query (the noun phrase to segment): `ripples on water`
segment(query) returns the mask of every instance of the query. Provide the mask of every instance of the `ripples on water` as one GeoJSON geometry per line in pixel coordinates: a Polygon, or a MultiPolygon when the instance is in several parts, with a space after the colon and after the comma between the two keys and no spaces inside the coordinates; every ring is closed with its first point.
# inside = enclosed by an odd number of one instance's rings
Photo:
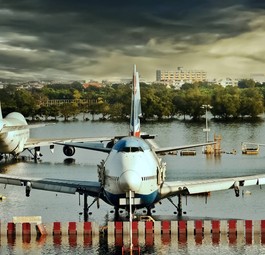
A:
{"type": "MultiPolygon", "coordinates": [[[[2,238],[0,248],[1,254],[25,254],[30,255],[45,254],[49,255],[54,254],[116,254],[122,254],[122,248],[120,244],[108,243],[107,238],[95,238],[87,240],[80,236],[74,236],[70,237],[66,236],[60,237],[48,237],[37,240],[33,238],[23,239],[22,237],[15,240],[13,239],[2,238]]],[[[230,242],[226,236],[221,236],[219,241],[213,240],[210,235],[208,236],[199,238],[189,237],[188,239],[184,238],[179,240],[174,236],[168,239],[158,236],[155,237],[154,244],[148,244],[143,240],[139,239],[140,254],[202,254],[200,255],[209,254],[227,254],[225,255],[232,254],[265,254],[265,245],[260,244],[258,240],[254,241],[250,244],[246,244],[243,236],[238,236],[236,241],[230,242]]],[[[139,254],[135,252],[134,254],[139,254]]]]}
{"type": "MultiPolygon", "coordinates": [[[[241,155],[241,142],[245,141],[265,143],[265,126],[263,122],[255,123],[220,123],[210,122],[210,140],[214,133],[222,135],[222,149],[228,153],[234,149],[239,153],[235,155],[223,154],[219,157],[207,157],[201,153],[200,149],[197,149],[197,155],[193,157],[169,156],[164,157],[167,163],[167,180],[182,180],[223,177],[265,173],[265,148],[260,148],[260,154],[256,156],[249,156],[241,155]]],[[[82,221],[82,199],[79,206],[79,195],[58,194],[33,190],[29,199],[25,197],[24,190],[19,187],[9,186],[5,189],[1,184],[0,193],[8,198],[0,203],[0,218],[2,222],[12,221],[12,216],[33,215],[41,215],[44,222],[59,221],[63,222],[74,221],[82,221]]],[[[265,187],[250,187],[243,191],[250,191],[252,195],[246,195],[236,198],[233,190],[214,192],[207,199],[203,197],[193,197],[183,201],[183,209],[188,217],[213,218],[265,219],[265,213],[264,196],[263,191],[265,187]]],[[[2,165],[2,171],[8,174],[25,176],[76,179],[84,179],[97,180],[96,166],[107,154],[77,150],[74,160],[70,165],[65,159],[61,147],[56,146],[54,155],[46,148],[42,149],[43,157],[41,163],[23,162],[12,164],[2,165]]],[[[90,245],[84,244],[84,240],[79,240],[75,243],[69,243],[68,237],[56,245],[52,237],[37,242],[33,237],[28,244],[16,238],[15,243],[9,242],[2,237],[0,249],[2,254],[119,254],[120,250],[111,243],[102,240],[94,242],[90,245]]],[[[233,244],[222,242],[213,245],[210,239],[203,239],[201,244],[196,244],[193,238],[185,243],[180,243],[171,239],[169,242],[158,242],[148,248],[144,242],[140,243],[142,254],[193,254],[260,254],[265,253],[264,246],[257,242],[247,246],[244,241],[233,244]]],[[[60,123],[31,131],[33,137],[109,136],[127,134],[128,123],[92,122],[78,122],[60,123]]],[[[143,130],[152,134],[159,134],[156,140],[159,145],[165,146],[197,143],[205,141],[205,135],[202,131],[204,123],[196,124],[188,122],[175,121],[166,123],[146,124],[141,125],[143,130]]],[[[97,211],[96,206],[92,206],[91,220],[103,225],[107,219],[112,217],[109,206],[101,202],[101,209],[97,211]]],[[[173,215],[175,208],[166,201],[162,201],[162,205],[156,207],[157,215],[173,215]]]]}

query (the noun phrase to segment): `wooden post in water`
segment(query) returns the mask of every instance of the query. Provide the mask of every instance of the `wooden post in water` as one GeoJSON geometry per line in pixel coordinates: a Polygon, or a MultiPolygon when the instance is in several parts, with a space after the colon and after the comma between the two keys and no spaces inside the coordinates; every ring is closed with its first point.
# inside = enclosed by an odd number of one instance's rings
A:
{"type": "Polygon", "coordinates": [[[220,155],[221,153],[221,135],[218,135],[218,137],[215,133],[214,136],[214,140],[216,143],[214,145],[214,155],[220,155]]]}

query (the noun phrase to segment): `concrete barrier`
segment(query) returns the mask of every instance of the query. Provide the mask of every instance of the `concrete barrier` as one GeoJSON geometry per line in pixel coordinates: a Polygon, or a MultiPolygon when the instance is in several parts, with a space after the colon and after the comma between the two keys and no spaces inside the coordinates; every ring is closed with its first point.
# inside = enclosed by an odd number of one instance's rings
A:
{"type": "MultiPolygon", "coordinates": [[[[265,220],[191,220],[187,221],[183,220],[175,221],[152,221],[140,222],[134,221],[132,224],[132,231],[135,244],[138,242],[138,238],[144,237],[145,241],[150,244],[154,242],[154,237],[160,236],[166,242],[173,237],[183,241],[192,236],[199,242],[206,236],[210,236],[212,238],[212,242],[217,243],[220,241],[220,236],[226,236],[229,238],[229,242],[233,243],[238,237],[243,235],[247,243],[252,243],[254,235],[260,237],[261,243],[265,244],[265,220]]],[[[47,235],[56,237],[67,236],[73,238],[78,235],[89,236],[89,240],[94,236],[99,236],[101,232],[105,235],[107,233],[109,239],[119,244],[124,242],[123,237],[129,235],[129,222],[124,222],[118,221],[116,222],[108,222],[108,225],[100,228],[95,222],[68,222],[64,223],[58,222],[37,224],[28,222],[18,223],[11,222],[5,223],[0,223],[0,230],[1,236],[5,235],[10,237],[23,236],[43,236],[47,235]]]]}

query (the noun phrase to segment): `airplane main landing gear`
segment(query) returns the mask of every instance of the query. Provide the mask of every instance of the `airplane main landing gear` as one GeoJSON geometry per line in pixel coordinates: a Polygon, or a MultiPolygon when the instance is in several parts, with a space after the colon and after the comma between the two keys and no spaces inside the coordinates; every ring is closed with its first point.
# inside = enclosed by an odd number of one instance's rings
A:
{"type": "MultiPolygon", "coordinates": [[[[88,195],[84,193],[83,196],[84,194],[84,206],[83,210],[84,214],[84,222],[87,222],[88,221],[89,211],[90,207],[97,201],[100,199],[97,197],[95,198],[89,206],[88,205],[87,199],[88,195]]],[[[98,207],[99,209],[99,204],[98,207]]]]}
{"type": "Polygon", "coordinates": [[[152,206],[150,206],[146,208],[147,210],[147,216],[152,216],[152,209],[155,207],[152,206]]]}
{"type": "Polygon", "coordinates": [[[32,149],[27,149],[32,156],[32,158],[36,164],[42,155],[40,152],[40,147],[34,147],[34,152],[32,152],[32,149]]]}
{"type": "Polygon", "coordinates": [[[178,196],[178,205],[176,205],[170,197],[167,198],[177,210],[177,213],[178,217],[181,217],[183,213],[182,208],[182,198],[180,193],[178,196]]]}
{"type": "Polygon", "coordinates": [[[114,209],[114,219],[115,221],[119,220],[119,209],[120,208],[116,207],[114,209]]]}
{"type": "Polygon", "coordinates": [[[86,194],[84,194],[84,206],[83,210],[84,214],[84,222],[87,222],[88,220],[88,206],[87,199],[88,195],[86,194]]]}

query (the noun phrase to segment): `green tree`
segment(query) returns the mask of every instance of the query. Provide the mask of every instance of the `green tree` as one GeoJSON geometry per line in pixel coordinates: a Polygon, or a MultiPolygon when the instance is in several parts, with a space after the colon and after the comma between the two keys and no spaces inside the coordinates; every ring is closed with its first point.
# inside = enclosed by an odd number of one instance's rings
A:
{"type": "Polygon", "coordinates": [[[81,95],[80,91],[79,91],[75,89],[74,91],[73,89],[73,99],[77,100],[81,99],[82,95],[81,95]]]}
{"type": "Polygon", "coordinates": [[[239,114],[240,100],[240,89],[236,87],[228,86],[224,88],[220,86],[214,89],[212,96],[211,104],[213,107],[211,111],[214,116],[217,116],[221,118],[227,119],[231,117],[236,118],[237,118],[239,114]]]}
{"type": "Polygon", "coordinates": [[[99,101],[98,104],[98,109],[99,111],[102,115],[102,119],[106,119],[107,115],[109,115],[110,111],[110,107],[108,103],[101,101],[99,101]]]}
{"type": "Polygon", "coordinates": [[[254,80],[252,79],[242,79],[244,80],[240,80],[238,83],[238,87],[242,89],[247,88],[254,88],[256,85],[254,80]]]}
{"type": "Polygon", "coordinates": [[[78,106],[75,104],[69,103],[65,103],[61,105],[59,109],[60,109],[60,113],[63,115],[64,119],[64,121],[68,121],[70,117],[75,116],[76,116],[78,110],[78,106]]]}
{"type": "Polygon", "coordinates": [[[17,111],[15,96],[15,93],[17,89],[17,87],[13,85],[9,85],[4,89],[2,89],[0,95],[0,99],[2,110],[3,116],[5,116],[9,113],[15,111],[17,111]]]}
{"type": "Polygon", "coordinates": [[[185,120],[186,115],[188,115],[188,106],[189,102],[186,99],[186,95],[185,91],[181,90],[179,90],[175,95],[173,99],[173,103],[175,108],[175,112],[180,115],[183,115],[185,120]]]}
{"type": "Polygon", "coordinates": [[[240,111],[239,111],[241,116],[250,116],[253,118],[257,117],[259,114],[263,113],[264,109],[264,105],[263,103],[264,101],[262,93],[257,89],[253,88],[248,88],[241,90],[240,101],[240,111]]]}
{"type": "Polygon", "coordinates": [[[156,106],[159,99],[155,93],[155,90],[151,87],[146,87],[141,90],[141,96],[142,114],[144,116],[142,116],[144,120],[151,119],[156,115],[156,113],[155,104],[156,106]]]}
{"type": "Polygon", "coordinates": [[[111,107],[110,115],[111,119],[116,120],[114,119],[120,120],[118,119],[123,119],[124,115],[123,116],[123,111],[124,105],[121,103],[114,103],[111,107]]]}
{"type": "Polygon", "coordinates": [[[188,114],[194,119],[192,120],[197,120],[201,118],[201,117],[204,113],[203,109],[200,107],[204,104],[208,104],[210,103],[210,99],[209,95],[206,94],[201,92],[198,88],[193,88],[195,89],[190,89],[186,91],[185,95],[185,99],[187,103],[186,105],[187,107],[187,114],[188,114]]]}
{"type": "Polygon", "coordinates": [[[16,90],[15,92],[14,99],[16,102],[16,107],[18,108],[15,110],[21,113],[25,116],[27,117],[31,116],[33,119],[38,109],[37,101],[35,99],[29,91],[22,89],[20,90],[16,90]]]}

